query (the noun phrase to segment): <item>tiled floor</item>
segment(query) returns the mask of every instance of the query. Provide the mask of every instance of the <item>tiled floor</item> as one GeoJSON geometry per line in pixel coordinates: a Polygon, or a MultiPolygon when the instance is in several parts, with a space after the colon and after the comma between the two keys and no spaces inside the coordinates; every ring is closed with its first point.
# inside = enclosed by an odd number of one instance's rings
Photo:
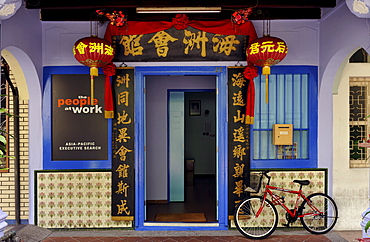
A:
{"type": "MultiPolygon", "coordinates": [[[[172,242],[194,242],[205,241],[209,242],[224,241],[231,241],[235,242],[240,241],[255,241],[239,236],[198,236],[194,237],[55,237],[51,237],[44,240],[42,242],[91,242],[107,242],[130,241],[147,242],[151,241],[155,242],[159,241],[172,242]]],[[[283,235],[273,235],[262,241],[274,241],[295,242],[293,241],[302,242],[316,242],[333,241],[322,235],[293,235],[289,236],[283,235]]]]}
{"type": "Polygon", "coordinates": [[[205,213],[208,222],[216,222],[216,184],[214,176],[205,176],[199,177],[195,176],[194,181],[194,185],[185,187],[185,202],[177,202],[165,204],[147,204],[147,221],[154,221],[155,215],[159,213],[205,213]]]}
{"type": "MultiPolygon", "coordinates": [[[[90,231],[54,231],[47,237],[43,237],[42,242],[107,242],[130,241],[147,242],[151,241],[155,242],[159,241],[170,242],[199,242],[203,241],[212,242],[225,242],[230,241],[234,242],[243,241],[253,241],[242,236],[237,230],[215,231],[142,231],[108,230],[100,230],[90,231]]],[[[156,204],[147,206],[147,221],[154,221],[155,214],[160,213],[188,213],[201,212],[205,213],[208,221],[216,221],[216,205],[215,198],[216,190],[214,178],[203,178],[194,179],[194,186],[186,186],[186,202],[182,203],[156,204]]],[[[302,229],[300,230],[287,228],[277,230],[270,236],[262,241],[270,242],[274,241],[295,242],[315,242],[332,241],[336,242],[357,241],[356,238],[361,237],[361,231],[336,232],[332,231],[325,235],[313,235],[302,229]]]]}
{"type": "MultiPolygon", "coordinates": [[[[147,231],[125,230],[95,229],[97,230],[50,230],[33,225],[19,225],[15,227],[8,226],[6,233],[10,231],[16,232],[15,241],[26,242],[91,242],[133,241],[144,242],[154,241],[177,242],[198,242],[205,241],[214,242],[218,241],[222,242],[231,241],[235,242],[240,241],[253,241],[242,236],[238,231],[233,229],[229,230],[219,230],[209,231],[205,230],[161,231],[147,231]]],[[[303,229],[287,228],[279,228],[270,236],[262,241],[269,241],[300,242],[304,241],[315,242],[327,241],[342,242],[354,241],[358,242],[355,238],[361,238],[362,230],[354,231],[331,231],[324,235],[313,235],[303,229]]]]}
{"type": "MultiPolygon", "coordinates": [[[[237,230],[211,231],[123,231],[115,230],[111,231],[107,230],[99,230],[94,231],[54,231],[46,238],[41,242],[75,242],[79,241],[83,242],[88,241],[97,242],[130,241],[147,242],[151,241],[178,242],[199,242],[203,241],[212,242],[226,242],[230,241],[234,242],[241,241],[257,241],[245,238],[237,230]]],[[[280,241],[287,242],[321,242],[326,241],[339,242],[358,241],[355,239],[361,237],[361,231],[331,231],[324,235],[314,235],[302,229],[286,228],[276,230],[271,236],[261,241],[272,242],[280,241]]]]}

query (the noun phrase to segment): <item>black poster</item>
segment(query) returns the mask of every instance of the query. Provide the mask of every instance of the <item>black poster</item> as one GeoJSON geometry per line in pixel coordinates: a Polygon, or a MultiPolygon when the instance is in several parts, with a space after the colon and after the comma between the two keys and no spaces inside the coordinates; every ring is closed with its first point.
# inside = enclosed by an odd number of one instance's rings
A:
{"type": "Polygon", "coordinates": [[[177,30],[173,28],[149,34],[133,35],[120,35],[112,36],[112,42],[117,54],[113,60],[117,62],[140,61],[182,61],[186,60],[197,61],[209,61],[213,60],[222,61],[241,61],[245,60],[245,53],[248,42],[249,36],[241,35],[225,35],[209,33],[190,27],[183,30],[177,30]]]}
{"type": "Polygon", "coordinates": [[[85,74],[60,74],[56,75],[52,75],[52,160],[108,160],[108,150],[107,146],[108,140],[108,128],[107,121],[104,117],[103,113],[104,97],[104,76],[102,75],[95,77],[95,91],[94,102],[90,97],[90,76],[85,74]]]}
{"type": "Polygon", "coordinates": [[[117,221],[122,220],[134,220],[135,204],[135,162],[135,149],[134,144],[135,144],[134,99],[134,68],[125,67],[125,68],[116,68],[116,76],[113,77],[113,84],[115,104],[115,118],[113,119],[112,142],[112,209],[111,213],[112,219],[117,221]]]}
{"type": "Polygon", "coordinates": [[[243,74],[244,68],[242,67],[229,67],[228,70],[228,188],[229,192],[228,199],[228,215],[234,215],[234,211],[237,203],[245,197],[244,190],[244,185],[249,185],[250,159],[250,125],[245,123],[246,119],[245,110],[246,112],[246,106],[251,104],[246,103],[246,97],[249,80],[245,78],[243,74]]]}

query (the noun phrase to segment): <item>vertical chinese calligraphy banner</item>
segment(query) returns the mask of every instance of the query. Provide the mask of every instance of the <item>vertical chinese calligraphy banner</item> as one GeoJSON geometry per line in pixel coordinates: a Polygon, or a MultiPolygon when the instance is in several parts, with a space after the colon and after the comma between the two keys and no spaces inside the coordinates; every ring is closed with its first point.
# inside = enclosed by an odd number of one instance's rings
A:
{"type": "Polygon", "coordinates": [[[244,198],[244,184],[249,183],[250,161],[250,125],[246,123],[246,118],[245,111],[247,105],[251,105],[246,102],[247,89],[250,81],[243,76],[244,67],[229,67],[228,70],[228,191],[229,189],[228,202],[229,205],[228,210],[228,214],[233,215],[236,204],[242,199],[244,198]]]}
{"type": "Polygon", "coordinates": [[[113,119],[112,142],[112,214],[112,220],[134,220],[135,195],[134,153],[134,139],[135,135],[134,124],[134,68],[124,67],[126,68],[117,68],[116,75],[113,79],[113,85],[115,100],[115,119],[113,119]]]}

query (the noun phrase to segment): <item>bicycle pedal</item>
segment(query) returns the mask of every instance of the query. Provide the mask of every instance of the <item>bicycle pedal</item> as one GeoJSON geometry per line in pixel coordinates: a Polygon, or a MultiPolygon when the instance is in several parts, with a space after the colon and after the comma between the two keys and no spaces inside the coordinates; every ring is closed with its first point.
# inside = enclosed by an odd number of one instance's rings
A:
{"type": "Polygon", "coordinates": [[[289,223],[287,224],[281,224],[284,226],[289,228],[290,227],[289,223]]]}

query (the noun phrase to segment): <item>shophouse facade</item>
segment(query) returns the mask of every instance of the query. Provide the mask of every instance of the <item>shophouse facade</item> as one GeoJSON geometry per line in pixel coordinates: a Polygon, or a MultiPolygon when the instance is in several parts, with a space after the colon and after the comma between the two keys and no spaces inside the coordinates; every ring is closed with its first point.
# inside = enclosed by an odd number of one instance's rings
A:
{"type": "MultiPolygon", "coordinates": [[[[71,50],[74,43],[79,39],[90,35],[90,22],[43,22],[38,19],[38,10],[27,10],[21,7],[14,16],[1,22],[2,55],[10,66],[22,100],[28,107],[28,146],[24,147],[24,157],[27,161],[22,167],[27,175],[23,175],[21,222],[33,224],[48,228],[132,228],[140,230],[183,230],[185,225],[177,223],[163,223],[149,219],[148,202],[176,201],[177,191],[171,193],[171,176],[175,171],[169,171],[168,157],[180,155],[184,152],[172,147],[170,141],[178,138],[178,130],[183,130],[182,136],[192,132],[178,127],[200,127],[201,136],[184,145],[190,148],[195,141],[201,140],[202,151],[192,150],[188,155],[180,156],[180,160],[194,160],[193,175],[206,175],[215,177],[213,221],[187,224],[187,229],[228,229],[232,224],[232,206],[235,184],[231,179],[239,163],[230,164],[231,157],[229,130],[232,94],[228,82],[246,61],[224,60],[195,61],[183,59],[168,62],[148,61],[115,62],[119,75],[129,77],[135,85],[129,92],[134,95],[130,109],[125,111],[134,116],[133,131],[130,135],[134,151],[132,180],[127,182],[129,194],[121,212],[124,216],[112,213],[112,208],[118,205],[111,202],[115,192],[112,176],[112,161],[118,153],[115,141],[117,119],[104,119],[99,102],[94,108],[88,121],[82,119],[83,113],[77,118],[69,117],[71,123],[57,123],[67,115],[57,112],[58,100],[77,99],[80,91],[74,84],[86,76],[87,87],[89,82],[89,69],[76,61],[71,50]],[[73,120],[87,124],[71,132],[77,133],[84,129],[96,143],[86,145],[88,149],[97,150],[102,157],[79,157],[73,160],[58,151],[76,146],[67,142],[53,151],[57,130],[73,130],[73,120]],[[201,124],[180,123],[185,119],[176,117],[180,113],[190,117],[184,121],[192,123],[195,118],[202,118],[201,124]],[[174,113],[174,117],[168,117],[168,113],[174,113]],[[171,136],[171,130],[177,131],[171,136]],[[212,141],[207,143],[203,138],[212,141]]],[[[269,103],[264,100],[264,77],[260,75],[254,79],[256,94],[254,124],[248,125],[250,142],[250,169],[269,169],[275,174],[277,183],[288,185],[291,179],[303,177],[312,180],[314,185],[306,192],[319,191],[327,192],[337,203],[340,216],[335,229],[342,230],[360,229],[361,212],[368,208],[369,184],[368,161],[357,162],[355,167],[350,161],[349,98],[350,94],[349,79],[368,77],[370,73],[366,73],[368,63],[356,64],[348,63],[351,56],[361,48],[367,50],[369,43],[367,19],[359,18],[350,12],[344,1],[335,8],[324,12],[321,20],[271,20],[271,35],[286,40],[289,50],[287,57],[279,64],[272,67],[269,103]],[[293,138],[295,145],[279,149],[271,143],[272,124],[294,124],[293,138]]],[[[17,214],[12,210],[14,194],[4,191],[12,188],[12,164],[10,172],[1,174],[2,185],[8,184],[9,188],[3,187],[2,210],[10,214],[8,221],[15,223],[17,214]]],[[[102,71],[96,82],[96,94],[99,101],[103,99],[103,86],[104,76],[102,71]]],[[[258,37],[262,36],[263,21],[252,21],[258,37]]],[[[99,36],[104,37],[106,25],[99,27],[99,36]]],[[[88,96],[88,88],[82,87],[81,95],[88,96]]],[[[57,137],[64,137],[62,131],[57,137]]]]}

